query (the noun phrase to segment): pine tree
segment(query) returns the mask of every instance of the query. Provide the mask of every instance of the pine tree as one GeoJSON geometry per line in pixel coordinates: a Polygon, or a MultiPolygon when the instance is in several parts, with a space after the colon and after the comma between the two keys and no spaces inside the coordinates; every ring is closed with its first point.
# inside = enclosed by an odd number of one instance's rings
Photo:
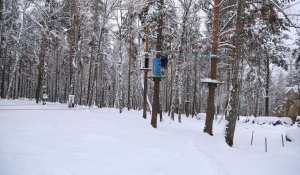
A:
{"type": "Polygon", "coordinates": [[[228,110],[226,116],[226,120],[228,121],[226,125],[225,138],[226,142],[229,146],[233,146],[233,141],[235,129],[236,122],[238,115],[238,104],[239,96],[238,98],[239,92],[239,70],[240,64],[242,60],[241,60],[243,56],[244,36],[243,37],[244,29],[243,31],[244,26],[244,22],[245,4],[245,0],[240,0],[237,4],[236,35],[234,39],[235,43],[235,49],[236,53],[234,57],[235,58],[233,66],[233,74],[231,82],[232,82],[231,88],[230,91],[230,96],[228,104],[228,110]]]}

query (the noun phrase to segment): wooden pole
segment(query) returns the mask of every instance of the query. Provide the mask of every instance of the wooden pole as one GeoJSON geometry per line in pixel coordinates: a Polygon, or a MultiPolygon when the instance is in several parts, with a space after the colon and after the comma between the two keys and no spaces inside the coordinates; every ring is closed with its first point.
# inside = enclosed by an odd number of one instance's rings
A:
{"type": "Polygon", "coordinates": [[[253,142],[253,137],[254,131],[252,131],[251,144],[252,146],[253,142]]]}
{"type": "Polygon", "coordinates": [[[265,136],[265,152],[267,152],[267,138],[265,136]]]}

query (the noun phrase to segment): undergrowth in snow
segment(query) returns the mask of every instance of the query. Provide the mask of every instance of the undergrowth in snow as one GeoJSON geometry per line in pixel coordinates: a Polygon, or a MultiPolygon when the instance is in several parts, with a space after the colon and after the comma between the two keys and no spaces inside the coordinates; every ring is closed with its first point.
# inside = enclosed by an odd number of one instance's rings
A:
{"type": "Polygon", "coordinates": [[[266,117],[262,116],[258,117],[250,116],[252,117],[241,117],[241,121],[245,123],[249,123],[261,125],[267,124],[270,125],[275,125],[273,126],[279,125],[292,126],[293,124],[293,122],[291,118],[287,117],[280,117],[282,118],[276,117],[266,117]]]}

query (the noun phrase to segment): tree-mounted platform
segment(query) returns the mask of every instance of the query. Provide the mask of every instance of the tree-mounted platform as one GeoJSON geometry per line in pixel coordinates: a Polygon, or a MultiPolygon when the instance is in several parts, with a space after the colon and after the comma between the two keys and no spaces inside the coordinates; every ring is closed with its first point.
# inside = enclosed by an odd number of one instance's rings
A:
{"type": "Polygon", "coordinates": [[[221,61],[220,57],[217,55],[215,55],[211,54],[210,56],[209,54],[209,59],[212,60],[217,60],[218,62],[221,61]]]}
{"type": "Polygon", "coordinates": [[[153,70],[150,68],[140,68],[141,71],[143,71],[147,72],[153,70]]]}
{"type": "Polygon", "coordinates": [[[164,78],[167,78],[164,76],[149,76],[147,77],[153,81],[160,81],[164,78]]]}
{"type": "Polygon", "coordinates": [[[222,82],[214,79],[208,78],[203,79],[199,80],[203,83],[205,83],[209,86],[207,87],[218,87],[222,84],[225,84],[222,82]]]}

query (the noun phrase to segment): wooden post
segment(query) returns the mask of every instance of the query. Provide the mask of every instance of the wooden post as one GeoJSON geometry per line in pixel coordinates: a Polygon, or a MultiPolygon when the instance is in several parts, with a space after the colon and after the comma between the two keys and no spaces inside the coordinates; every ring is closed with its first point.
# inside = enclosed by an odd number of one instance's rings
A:
{"type": "Polygon", "coordinates": [[[252,131],[251,144],[252,146],[253,142],[253,137],[254,131],[252,131]]]}
{"type": "Polygon", "coordinates": [[[267,138],[265,136],[265,152],[267,152],[267,138]]]}

